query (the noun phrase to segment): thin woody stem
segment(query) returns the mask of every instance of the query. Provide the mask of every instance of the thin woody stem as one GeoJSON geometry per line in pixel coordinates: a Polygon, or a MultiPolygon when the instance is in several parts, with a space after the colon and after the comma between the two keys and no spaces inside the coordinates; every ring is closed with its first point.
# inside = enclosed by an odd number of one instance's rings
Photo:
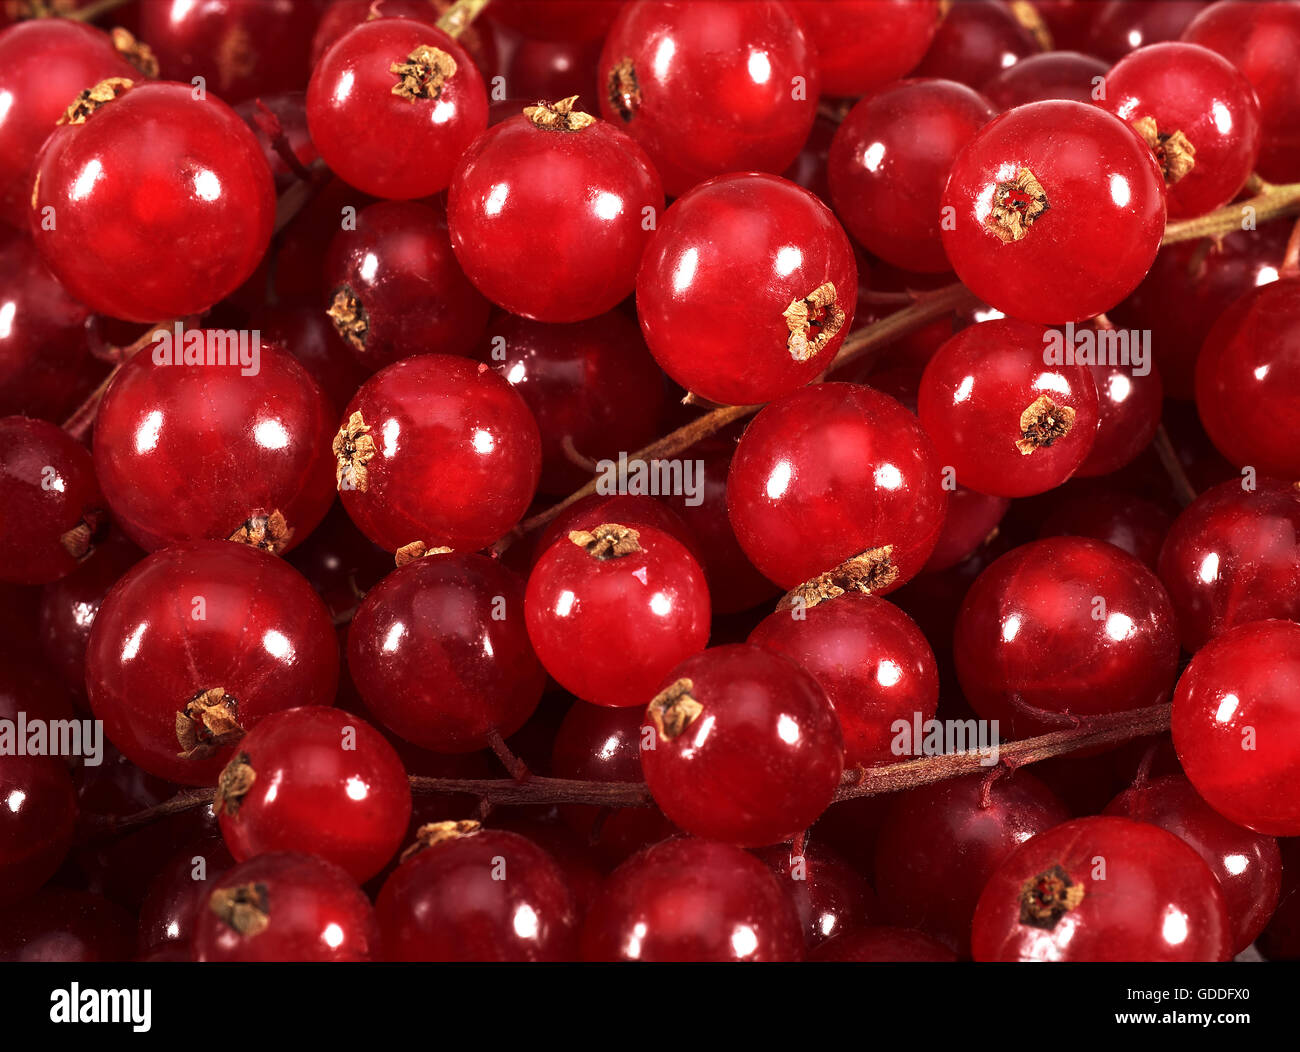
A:
{"type": "Polygon", "coordinates": [[[436,26],[453,37],[458,37],[478,16],[487,6],[490,0],[458,0],[437,21],[436,26]]]}

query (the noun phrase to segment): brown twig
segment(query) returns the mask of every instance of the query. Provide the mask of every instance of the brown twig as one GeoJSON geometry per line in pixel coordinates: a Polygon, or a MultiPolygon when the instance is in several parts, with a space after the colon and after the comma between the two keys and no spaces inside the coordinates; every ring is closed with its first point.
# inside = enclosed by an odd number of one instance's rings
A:
{"type": "Polygon", "coordinates": [[[458,37],[478,16],[491,0],[458,0],[437,21],[436,26],[453,37],[458,37]]]}
{"type": "MultiPolygon", "coordinates": [[[[98,2],[90,4],[76,10],[64,13],[58,12],[56,4],[48,3],[44,5],[48,10],[41,12],[40,17],[50,15],[85,22],[93,22],[100,17],[126,5],[131,0],[98,0],[98,2]]],[[[33,3],[34,9],[39,5],[33,3]]]]}
{"type": "Polygon", "coordinates": [[[1201,216],[1168,223],[1162,244],[1167,244],[1209,237],[1219,237],[1242,230],[1247,208],[1252,210],[1251,218],[1255,227],[1271,219],[1300,211],[1300,183],[1284,184],[1264,184],[1259,193],[1248,199],[1227,205],[1201,216]]]}
{"type": "Polygon", "coordinates": [[[1176,497],[1182,507],[1186,507],[1196,500],[1197,493],[1174,449],[1167,431],[1162,423],[1158,427],[1153,443],[1156,452],[1173,486],[1176,497]]]}

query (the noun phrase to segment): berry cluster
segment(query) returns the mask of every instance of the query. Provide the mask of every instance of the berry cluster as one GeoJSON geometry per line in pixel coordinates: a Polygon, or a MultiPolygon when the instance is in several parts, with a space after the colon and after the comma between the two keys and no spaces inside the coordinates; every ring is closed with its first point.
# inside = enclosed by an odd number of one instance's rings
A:
{"type": "Polygon", "coordinates": [[[1241,953],[1300,958],[1300,151],[1300,1],[1147,4],[1130,0],[553,0],[124,0],[0,11],[0,960],[395,961],[1223,961],[1241,953]]]}

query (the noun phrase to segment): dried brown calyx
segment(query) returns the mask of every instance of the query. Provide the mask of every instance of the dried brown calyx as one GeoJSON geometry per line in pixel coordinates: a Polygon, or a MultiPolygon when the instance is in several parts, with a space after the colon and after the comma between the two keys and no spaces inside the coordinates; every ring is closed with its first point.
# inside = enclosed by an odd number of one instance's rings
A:
{"type": "Polygon", "coordinates": [[[1049,447],[1057,440],[1069,434],[1073,427],[1077,412],[1073,408],[1056,404],[1047,394],[1040,396],[1023,411],[1020,418],[1021,437],[1016,440],[1016,448],[1024,455],[1032,454],[1036,449],[1049,447]]]}
{"type": "Polygon", "coordinates": [[[399,568],[424,557],[452,553],[453,549],[445,546],[429,547],[423,542],[417,540],[401,547],[395,552],[395,565],[399,568]]]}
{"type": "Polygon", "coordinates": [[[457,821],[442,821],[423,825],[417,830],[416,841],[405,849],[400,856],[400,861],[404,862],[424,850],[446,840],[472,835],[479,831],[481,824],[474,820],[459,820],[457,821]]]}
{"type": "Polygon", "coordinates": [[[274,510],[268,514],[259,513],[249,517],[228,539],[234,542],[246,544],[278,555],[287,548],[295,532],[280,511],[274,510]]]}
{"type": "Polygon", "coordinates": [[[1191,172],[1195,165],[1195,147],[1181,130],[1176,130],[1171,133],[1161,133],[1152,117],[1144,117],[1132,122],[1133,127],[1147,144],[1152,151],[1163,175],[1166,185],[1174,185],[1191,172]]]}
{"type": "Polygon", "coordinates": [[[336,435],[331,447],[337,459],[336,472],[336,482],[338,490],[351,489],[366,493],[368,486],[368,463],[377,453],[375,442],[370,434],[370,427],[365,423],[361,413],[357,411],[352,413],[347,421],[336,435]]]}
{"type": "Polygon", "coordinates": [[[671,741],[682,733],[699,717],[703,710],[702,704],[692,696],[693,684],[691,680],[683,678],[678,680],[657,695],[649,704],[647,713],[654,724],[659,735],[667,741],[671,741]]]}
{"type": "Polygon", "coordinates": [[[641,104],[641,96],[635,68],[631,58],[625,57],[613,66],[607,79],[607,91],[609,102],[624,122],[630,122],[641,104]]]}
{"type": "Polygon", "coordinates": [[[80,562],[88,558],[94,551],[98,543],[103,540],[108,528],[108,517],[102,509],[93,508],[84,510],[81,519],[72,527],[63,533],[60,538],[61,545],[72,558],[80,562]]]}
{"type": "Polygon", "coordinates": [[[215,60],[220,81],[226,85],[253,75],[257,71],[258,55],[250,32],[242,26],[237,25],[224,31],[220,37],[215,50],[215,60]]]}
{"type": "Polygon", "coordinates": [[[349,286],[344,285],[334,290],[330,306],[327,313],[340,337],[357,350],[365,351],[369,325],[368,316],[360,300],[349,286]]]}
{"type": "Polygon", "coordinates": [[[202,759],[242,738],[244,731],[239,719],[237,700],[219,686],[198,692],[176,716],[176,735],[180,747],[179,756],[186,759],[202,759]]]}
{"type": "Polygon", "coordinates": [[[115,50],[144,76],[150,79],[157,78],[160,70],[159,63],[151,48],[144,42],[137,39],[128,29],[117,27],[110,30],[110,39],[115,50]]]}
{"type": "Polygon", "coordinates": [[[220,815],[224,813],[233,817],[237,816],[244,797],[252,787],[256,779],[256,773],[251,764],[251,760],[247,753],[241,752],[236,754],[219,775],[213,803],[214,814],[220,815]]]}
{"type": "Polygon", "coordinates": [[[850,593],[871,594],[893,583],[898,577],[899,571],[892,561],[892,544],[866,550],[846,560],[834,568],[798,586],[786,594],[778,604],[777,611],[792,609],[799,602],[807,609],[826,601],[850,593]]]}
{"type": "Polygon", "coordinates": [[[568,538],[571,542],[585,549],[588,554],[597,559],[604,560],[626,556],[640,551],[639,532],[635,529],[617,524],[603,524],[590,531],[576,530],[569,533],[568,538]]]}
{"type": "Polygon", "coordinates": [[[812,291],[807,297],[794,300],[783,313],[789,332],[787,347],[792,358],[797,361],[806,361],[818,354],[837,335],[844,323],[846,312],[838,305],[836,288],[832,282],[825,282],[812,291]]]}
{"type": "Polygon", "coordinates": [[[595,123],[596,117],[575,108],[579,96],[575,95],[552,103],[542,101],[524,108],[523,113],[535,126],[547,130],[562,132],[579,131],[595,123]]]}
{"type": "Polygon", "coordinates": [[[440,97],[445,82],[457,72],[457,63],[451,55],[431,45],[420,45],[410,52],[404,62],[394,62],[390,67],[390,72],[398,77],[398,81],[391,90],[393,94],[412,102],[423,99],[435,100],[440,97]]]}
{"type": "Polygon", "coordinates": [[[1029,169],[1021,167],[1015,179],[997,184],[994,191],[991,210],[984,222],[986,227],[994,233],[1005,243],[1018,241],[1024,238],[1033,224],[1050,206],[1046,193],[1042,185],[1029,169]]]}
{"type": "Polygon", "coordinates": [[[1072,881],[1066,871],[1059,865],[1055,865],[1026,881],[1020,892],[1020,923],[1050,931],[1055,927],[1061,917],[1078,906],[1084,897],[1085,889],[1082,884],[1072,881]]]}
{"type": "Polygon", "coordinates": [[[269,896],[267,886],[261,882],[216,889],[209,898],[209,908],[220,920],[241,936],[254,936],[265,930],[269,923],[269,896]]]}
{"type": "Polygon", "coordinates": [[[58,121],[59,125],[78,125],[83,123],[95,112],[104,105],[118,98],[133,87],[135,82],[124,78],[108,78],[80,92],[58,121]]]}

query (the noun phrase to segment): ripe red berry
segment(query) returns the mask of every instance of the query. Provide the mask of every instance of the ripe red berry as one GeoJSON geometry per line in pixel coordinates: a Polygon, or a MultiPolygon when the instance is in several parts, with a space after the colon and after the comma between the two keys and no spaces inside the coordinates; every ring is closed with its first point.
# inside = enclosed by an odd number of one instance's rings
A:
{"type": "Polygon", "coordinates": [[[1076,472],[1079,477],[1108,475],[1132,462],[1149,446],[1160,425],[1164,394],[1161,376],[1153,365],[1145,375],[1137,375],[1129,365],[1101,363],[1089,365],[1098,393],[1098,427],[1091,450],[1076,472]]]}
{"type": "Polygon", "coordinates": [[[1149,45],[1176,40],[1198,14],[1207,7],[1206,0],[1106,0],[1101,4],[1090,5],[1097,8],[1089,25],[1086,51],[1115,62],[1133,50],[1149,45]]]}
{"type": "Polygon", "coordinates": [[[964,561],[983,545],[996,536],[998,527],[1011,504],[1010,500],[977,492],[959,484],[950,492],[947,513],[939,539],[924,568],[925,573],[941,571],[952,567],[964,561]]]}
{"type": "MultiPolygon", "coordinates": [[[[1164,506],[1104,484],[1091,483],[1064,487],[1040,527],[1039,537],[1076,536],[1107,542],[1135,557],[1150,569],[1156,570],[1162,544],[1174,520],[1173,515],[1164,506]]],[[[1168,590],[1171,584],[1166,580],[1164,584],[1168,590]]]]}
{"type": "Polygon", "coordinates": [[[797,911],[777,879],[760,860],[732,845],[688,838],[668,840],[640,852],[613,872],[589,912],[582,931],[582,956],[585,961],[669,961],[676,962],[797,961],[803,957],[803,938],[797,911]]]}
{"type": "Polygon", "coordinates": [[[59,868],[72,843],[77,813],[77,803],[72,780],[62,759],[48,756],[9,755],[0,755],[0,845],[0,904],[6,905],[22,901],[43,885],[59,868]]]}
{"type": "Polygon", "coordinates": [[[649,525],[636,528],[606,522],[591,530],[577,530],[558,540],[539,558],[529,577],[525,610],[529,637],[544,667],[566,689],[587,702],[618,707],[646,705],[674,665],[705,647],[709,632],[710,607],[707,582],[691,552],[670,535],[649,525]]]}
{"type": "Polygon", "coordinates": [[[71,118],[49,136],[38,158],[30,214],[32,235],[45,263],[71,294],[97,311],[116,318],[147,323],[201,313],[239,287],[251,275],[265,252],[272,232],[275,206],[272,178],[255,136],[232,109],[215,96],[195,97],[189,85],[109,79],[69,101],[71,118]]]}
{"type": "Polygon", "coordinates": [[[660,808],[677,826],[697,836],[755,848],[788,840],[810,826],[828,808],[842,776],[845,740],[832,705],[818,681],[788,658],[767,649],[743,644],[715,647],[693,656],[674,667],[647,708],[646,719],[656,733],[643,744],[642,763],[648,788],[660,808]]]}
{"type": "Polygon", "coordinates": [[[219,835],[206,834],[177,850],[150,881],[141,906],[136,948],[142,954],[162,950],[182,952],[184,960],[193,960],[192,942],[200,911],[207,906],[207,895],[212,885],[236,864],[219,835]]]}
{"type": "Polygon", "coordinates": [[[520,396],[486,365],[447,355],[421,355],[394,363],[373,376],[352,398],[332,447],[337,458],[336,477],[342,501],[352,519],[370,539],[391,552],[419,541],[428,548],[446,546],[471,552],[495,542],[521,518],[536,490],[541,464],[540,438],[535,420],[520,396]]]}
{"type": "Polygon", "coordinates": [[[910,72],[923,59],[942,18],[937,0],[851,0],[828,4],[815,0],[788,0],[787,5],[800,21],[814,51],[821,76],[821,91],[824,96],[847,97],[866,95],[910,72]]]}
{"type": "MultiPolygon", "coordinates": [[[[378,18],[389,19],[396,18],[409,19],[432,25],[452,6],[453,0],[330,0],[318,22],[311,43],[310,64],[313,69],[328,49],[352,28],[378,18]]],[[[498,70],[498,51],[496,35],[490,18],[495,15],[495,9],[488,19],[480,19],[463,27],[457,39],[474,61],[480,72],[486,77],[498,70]]]]}
{"type": "Polygon", "coordinates": [[[780,844],[754,852],[776,876],[796,907],[803,930],[806,950],[810,952],[840,934],[861,928],[879,918],[881,909],[869,885],[855,869],[830,849],[820,846],[805,848],[802,854],[796,854],[790,845],[780,844]]]}
{"type": "Polygon", "coordinates": [[[672,379],[698,396],[726,404],[755,404],[775,398],[809,382],[829,365],[850,327],[857,299],[858,275],[851,245],[832,213],[814,195],[778,176],[748,173],[718,177],[693,189],[670,207],[647,249],[636,281],[638,318],[652,354],[672,379]]]}
{"type": "Polygon", "coordinates": [[[600,315],[615,307],[633,291],[638,265],[663,203],[663,187],[644,149],[616,127],[579,110],[573,96],[553,103],[538,102],[478,138],[460,161],[448,192],[448,215],[453,248],[467,277],[483,295],[511,312],[543,322],[574,322],[600,315]]]}
{"type": "Polygon", "coordinates": [[[997,868],[980,897],[972,928],[972,950],[976,961],[1222,961],[1230,955],[1233,937],[1219,883],[1200,857],[1185,841],[1153,825],[1114,817],[1092,817],[1064,823],[1023,843],[997,868]]]}
{"type": "Polygon", "coordinates": [[[1212,639],[1198,651],[1179,680],[1173,699],[1172,729],[1179,760],[1196,790],[1215,810],[1238,825],[1277,836],[1300,836],[1300,801],[1291,790],[1300,771],[1300,736],[1296,714],[1300,703],[1300,625],[1290,621],[1266,620],[1238,625],[1212,639]]]}
{"type": "Polygon", "coordinates": [[[312,139],[329,168],[352,187],[377,197],[405,200],[430,196],[447,188],[461,155],[487,125],[487,99],[482,77],[467,52],[455,39],[433,26],[408,19],[380,18],[354,27],[329,47],[313,69],[307,95],[307,116],[312,139]]]}
{"type": "Polygon", "coordinates": [[[1046,101],[1018,107],[989,122],[957,157],[943,195],[943,206],[952,221],[941,224],[944,247],[958,277],[981,299],[1013,317],[1041,323],[1080,322],[1112,308],[1138,285],[1155,258],[1165,227],[1164,182],[1151,152],[1125,123],[1096,107],[1069,101],[1046,101]]]}
{"type": "Polygon", "coordinates": [[[1110,67],[1108,63],[1077,51],[1050,51],[1042,54],[1031,55],[1014,63],[983,84],[979,91],[1001,112],[1029,103],[1059,99],[1091,104],[1110,67]]]}
{"type": "Polygon", "coordinates": [[[947,78],[978,88],[1001,71],[1042,50],[1042,46],[1033,33],[1008,5],[992,0],[965,0],[949,8],[939,24],[933,40],[922,61],[913,71],[914,76],[947,78]]]}
{"type": "Polygon", "coordinates": [[[237,740],[267,714],[296,705],[331,705],[337,684],[338,660],[334,631],[322,602],[297,572],[276,557],[242,544],[201,540],[154,553],[134,567],[108,595],[94,620],[86,656],[87,692],[96,717],[104,721],[105,735],[134,763],[160,777],[192,785],[211,784],[233,752],[237,740]]]}

